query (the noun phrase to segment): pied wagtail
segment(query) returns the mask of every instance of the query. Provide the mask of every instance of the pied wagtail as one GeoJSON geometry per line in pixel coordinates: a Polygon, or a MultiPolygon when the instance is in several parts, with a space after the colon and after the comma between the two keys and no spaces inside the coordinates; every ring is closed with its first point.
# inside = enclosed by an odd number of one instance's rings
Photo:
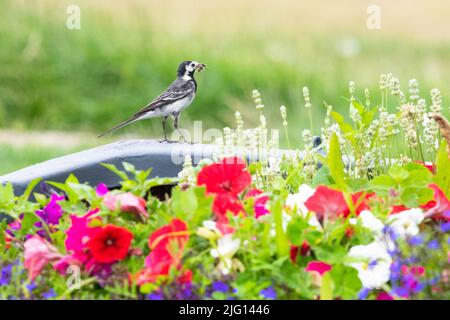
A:
{"type": "Polygon", "coordinates": [[[177,72],[177,79],[159,96],[133,115],[127,120],[112,128],[99,136],[100,137],[112,132],[136,121],[156,117],[162,117],[162,122],[164,133],[164,140],[167,141],[166,126],[166,121],[169,116],[173,116],[175,129],[178,129],[178,121],[181,111],[190,105],[195,97],[197,89],[197,84],[194,78],[195,71],[201,71],[205,69],[206,65],[195,61],[184,61],[179,66],[177,72]]]}

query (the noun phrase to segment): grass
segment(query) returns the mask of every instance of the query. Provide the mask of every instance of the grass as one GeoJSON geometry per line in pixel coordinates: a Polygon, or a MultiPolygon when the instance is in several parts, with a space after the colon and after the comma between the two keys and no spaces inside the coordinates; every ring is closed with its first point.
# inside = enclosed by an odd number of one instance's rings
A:
{"type": "MultiPolygon", "coordinates": [[[[450,59],[449,24],[443,12],[450,7],[445,0],[417,1],[414,6],[402,0],[395,3],[381,2],[382,28],[379,32],[366,29],[366,9],[370,2],[356,1],[344,4],[326,0],[318,4],[301,4],[293,0],[285,0],[279,4],[272,1],[194,1],[191,6],[176,0],[160,1],[134,0],[123,2],[77,0],[81,10],[81,30],[66,29],[66,8],[72,1],[31,0],[27,1],[4,0],[0,4],[2,49],[0,53],[0,126],[15,129],[85,131],[97,134],[125,119],[158,94],[174,79],[177,63],[187,59],[194,59],[208,64],[208,71],[198,75],[199,89],[196,102],[182,114],[181,126],[192,129],[194,120],[203,120],[203,128],[220,128],[234,125],[234,111],[240,111],[247,126],[254,126],[259,120],[251,98],[251,91],[256,88],[261,92],[269,127],[280,127],[279,105],[286,104],[289,121],[290,139],[293,144],[299,143],[301,130],[310,126],[303,106],[302,87],[306,85],[310,88],[313,111],[314,128],[318,128],[325,112],[323,101],[333,105],[340,113],[347,114],[348,81],[355,80],[358,94],[362,99],[365,86],[375,92],[379,73],[392,72],[402,80],[402,90],[407,91],[407,79],[418,78],[422,95],[439,86],[443,91],[444,105],[448,105],[448,91],[443,90],[450,81],[450,59]],[[408,4],[408,15],[402,5],[408,4]]],[[[162,137],[161,121],[154,119],[136,123],[121,132],[136,133],[146,137],[162,137]]]]}

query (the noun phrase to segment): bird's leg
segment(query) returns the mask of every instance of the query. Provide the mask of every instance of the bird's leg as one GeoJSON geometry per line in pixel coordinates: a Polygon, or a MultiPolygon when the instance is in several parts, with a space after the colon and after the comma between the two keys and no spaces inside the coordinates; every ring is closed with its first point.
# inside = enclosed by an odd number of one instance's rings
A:
{"type": "Polygon", "coordinates": [[[167,138],[166,127],[167,116],[164,116],[162,122],[163,129],[164,133],[164,141],[167,142],[167,138]]]}
{"type": "Polygon", "coordinates": [[[175,113],[173,116],[174,120],[174,127],[176,131],[179,131],[180,134],[183,139],[183,141],[187,141],[186,140],[181,131],[178,130],[178,125],[179,117],[180,114],[179,113],[175,113]]]}

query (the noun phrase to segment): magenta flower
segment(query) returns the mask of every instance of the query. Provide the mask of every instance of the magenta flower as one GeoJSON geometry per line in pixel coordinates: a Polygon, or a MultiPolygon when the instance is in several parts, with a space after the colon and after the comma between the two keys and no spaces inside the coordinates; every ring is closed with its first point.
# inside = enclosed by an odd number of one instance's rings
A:
{"type": "Polygon", "coordinates": [[[63,211],[61,207],[58,203],[58,201],[62,201],[66,198],[63,196],[59,196],[56,194],[52,194],[50,200],[46,206],[41,210],[37,210],[36,213],[39,217],[41,217],[44,222],[50,225],[57,225],[63,213],[63,211]]]}
{"type": "Polygon", "coordinates": [[[98,229],[96,228],[90,228],[89,223],[92,218],[100,209],[95,209],[90,211],[85,215],[81,217],[74,215],[70,215],[71,221],[71,226],[66,232],[67,237],[65,241],[66,250],[76,252],[83,251],[86,246],[86,244],[89,240],[92,229],[98,229]]]}
{"type": "Polygon", "coordinates": [[[305,269],[305,271],[310,272],[318,272],[321,276],[332,269],[332,266],[328,264],[321,261],[312,261],[310,262],[309,262],[305,269]]]}
{"type": "Polygon", "coordinates": [[[97,196],[102,197],[108,193],[109,191],[108,187],[104,183],[100,183],[96,188],[96,192],[97,196]]]}
{"type": "Polygon", "coordinates": [[[62,256],[57,249],[44,239],[36,235],[25,241],[24,246],[25,250],[24,254],[25,260],[24,264],[25,268],[29,270],[29,277],[32,282],[41,272],[46,265],[52,262],[59,260],[62,256]]]}
{"type": "Polygon", "coordinates": [[[270,213],[270,212],[266,207],[268,200],[269,202],[269,197],[262,194],[264,192],[258,189],[252,189],[247,192],[247,193],[245,197],[247,198],[252,197],[254,198],[254,204],[255,218],[259,218],[259,217],[270,213]]]}

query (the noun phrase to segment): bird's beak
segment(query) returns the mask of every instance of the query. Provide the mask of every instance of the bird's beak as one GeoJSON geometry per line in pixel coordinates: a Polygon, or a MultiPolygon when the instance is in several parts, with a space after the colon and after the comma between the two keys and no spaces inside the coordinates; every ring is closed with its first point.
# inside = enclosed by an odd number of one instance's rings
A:
{"type": "Polygon", "coordinates": [[[197,71],[199,71],[199,72],[204,70],[206,68],[206,64],[198,63],[196,67],[197,71]]]}

